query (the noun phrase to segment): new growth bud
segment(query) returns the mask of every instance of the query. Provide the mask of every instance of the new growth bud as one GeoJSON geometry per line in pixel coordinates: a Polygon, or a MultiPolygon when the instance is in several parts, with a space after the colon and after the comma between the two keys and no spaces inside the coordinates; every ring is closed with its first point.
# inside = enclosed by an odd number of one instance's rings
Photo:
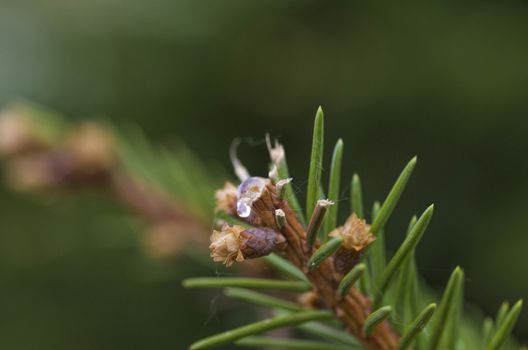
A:
{"type": "Polygon", "coordinates": [[[341,247],[336,254],[334,260],[334,266],[337,272],[346,272],[356,265],[362,253],[371,243],[375,241],[375,236],[370,231],[370,225],[367,224],[365,220],[358,218],[354,212],[349,218],[344,225],[333,230],[329,235],[332,237],[342,236],[343,242],[341,247]]]}
{"type": "Polygon", "coordinates": [[[284,237],[279,233],[271,229],[265,228],[253,228],[247,229],[241,226],[235,225],[233,226],[225,224],[220,231],[214,230],[211,237],[211,243],[209,247],[211,252],[211,256],[215,262],[223,262],[228,268],[235,262],[240,262],[246,259],[253,259],[267,255],[276,250],[280,250],[284,249],[286,242],[284,237]]]}
{"type": "Polygon", "coordinates": [[[209,247],[211,252],[211,256],[215,262],[222,262],[228,267],[232,265],[235,261],[240,262],[244,260],[244,257],[240,248],[240,234],[245,228],[238,226],[232,226],[225,224],[220,231],[214,230],[211,236],[211,243],[209,247]]]}
{"type": "Polygon", "coordinates": [[[348,219],[343,226],[337,228],[330,233],[330,237],[343,236],[343,242],[342,247],[348,250],[353,250],[357,252],[361,252],[376,239],[370,231],[370,225],[366,224],[366,221],[357,217],[354,212],[348,219]]]}

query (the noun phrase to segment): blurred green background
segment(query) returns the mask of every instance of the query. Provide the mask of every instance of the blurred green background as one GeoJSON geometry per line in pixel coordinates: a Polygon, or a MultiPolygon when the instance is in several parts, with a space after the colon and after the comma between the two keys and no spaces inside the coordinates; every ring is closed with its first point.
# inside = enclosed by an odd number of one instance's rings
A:
{"type": "MultiPolygon", "coordinates": [[[[502,301],[528,297],[528,155],[528,3],[521,1],[433,1],[429,2],[359,1],[128,1],[120,0],[70,1],[0,0],[0,104],[22,97],[46,105],[77,118],[102,114],[119,124],[137,123],[151,139],[168,144],[184,139],[203,159],[220,161],[228,168],[227,148],[234,137],[243,136],[248,141],[240,150],[241,158],[255,174],[266,174],[266,153],[262,141],[268,131],[285,143],[293,175],[300,186],[306,181],[312,122],[318,104],[324,106],[326,118],[326,152],[329,156],[337,136],[345,138],[345,174],[347,182],[355,170],[362,176],[366,201],[382,200],[405,162],[417,153],[420,163],[402,202],[388,226],[389,245],[396,248],[409,218],[434,201],[436,214],[417,256],[423,277],[434,287],[442,287],[455,264],[466,267],[468,302],[493,315],[502,301]]],[[[213,292],[182,291],[178,281],[185,276],[216,273],[183,258],[168,264],[146,258],[139,247],[137,223],[116,206],[95,193],[47,198],[16,195],[4,187],[0,188],[0,345],[10,349],[53,349],[180,348],[197,338],[251,318],[251,314],[228,312],[233,308],[213,292]]],[[[516,329],[517,337],[528,340],[528,313],[524,312],[516,329]]]]}

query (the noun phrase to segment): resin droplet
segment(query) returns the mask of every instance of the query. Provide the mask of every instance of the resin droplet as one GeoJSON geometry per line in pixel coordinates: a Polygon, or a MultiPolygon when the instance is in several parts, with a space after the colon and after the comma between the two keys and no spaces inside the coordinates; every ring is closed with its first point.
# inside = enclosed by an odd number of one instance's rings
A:
{"type": "Polygon", "coordinates": [[[253,202],[259,198],[264,190],[265,189],[267,180],[261,177],[249,177],[239,185],[237,192],[237,213],[239,217],[244,218],[248,218],[251,214],[251,209],[253,202]]]}
{"type": "Polygon", "coordinates": [[[250,216],[251,212],[251,206],[246,203],[245,201],[239,200],[237,203],[237,212],[238,216],[242,218],[246,218],[250,216]]]}

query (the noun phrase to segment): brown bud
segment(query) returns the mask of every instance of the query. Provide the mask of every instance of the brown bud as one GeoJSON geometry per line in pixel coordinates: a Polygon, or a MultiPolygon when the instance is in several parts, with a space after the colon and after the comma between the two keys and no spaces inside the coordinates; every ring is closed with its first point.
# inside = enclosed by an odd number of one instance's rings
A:
{"type": "Polygon", "coordinates": [[[352,214],[343,226],[339,227],[332,231],[329,235],[333,237],[339,236],[343,237],[343,243],[341,248],[336,253],[334,257],[334,265],[336,272],[341,273],[347,272],[358,263],[364,250],[375,240],[375,236],[370,231],[370,227],[365,220],[359,219],[356,214],[352,214]]]}
{"type": "Polygon", "coordinates": [[[286,242],[285,238],[280,233],[268,228],[250,228],[252,229],[247,229],[241,232],[241,246],[240,248],[245,259],[252,259],[267,255],[276,250],[281,250],[285,248],[286,242]]]}
{"type": "Polygon", "coordinates": [[[336,272],[340,273],[344,273],[350,271],[359,261],[361,257],[362,253],[354,250],[348,250],[341,248],[335,253],[334,257],[333,262],[336,272]]]}
{"type": "Polygon", "coordinates": [[[252,259],[267,255],[273,251],[284,249],[286,242],[284,237],[279,233],[271,229],[265,228],[257,228],[245,229],[244,227],[236,225],[232,226],[225,224],[220,231],[213,231],[210,244],[211,256],[215,262],[223,262],[227,267],[231,266],[234,262],[240,262],[246,259],[252,259]]]}

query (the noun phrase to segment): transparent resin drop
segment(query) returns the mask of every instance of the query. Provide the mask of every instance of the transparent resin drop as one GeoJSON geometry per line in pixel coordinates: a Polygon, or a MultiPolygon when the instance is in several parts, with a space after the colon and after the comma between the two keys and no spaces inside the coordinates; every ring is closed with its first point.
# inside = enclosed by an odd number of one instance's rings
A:
{"type": "Polygon", "coordinates": [[[251,214],[251,208],[254,201],[258,199],[261,195],[266,186],[266,179],[261,177],[249,177],[239,185],[237,192],[237,203],[236,207],[238,216],[242,218],[248,218],[251,214]]]}
{"type": "Polygon", "coordinates": [[[242,218],[246,218],[250,216],[251,212],[251,206],[246,203],[245,201],[239,200],[238,199],[237,206],[237,212],[238,216],[242,218]]]}

